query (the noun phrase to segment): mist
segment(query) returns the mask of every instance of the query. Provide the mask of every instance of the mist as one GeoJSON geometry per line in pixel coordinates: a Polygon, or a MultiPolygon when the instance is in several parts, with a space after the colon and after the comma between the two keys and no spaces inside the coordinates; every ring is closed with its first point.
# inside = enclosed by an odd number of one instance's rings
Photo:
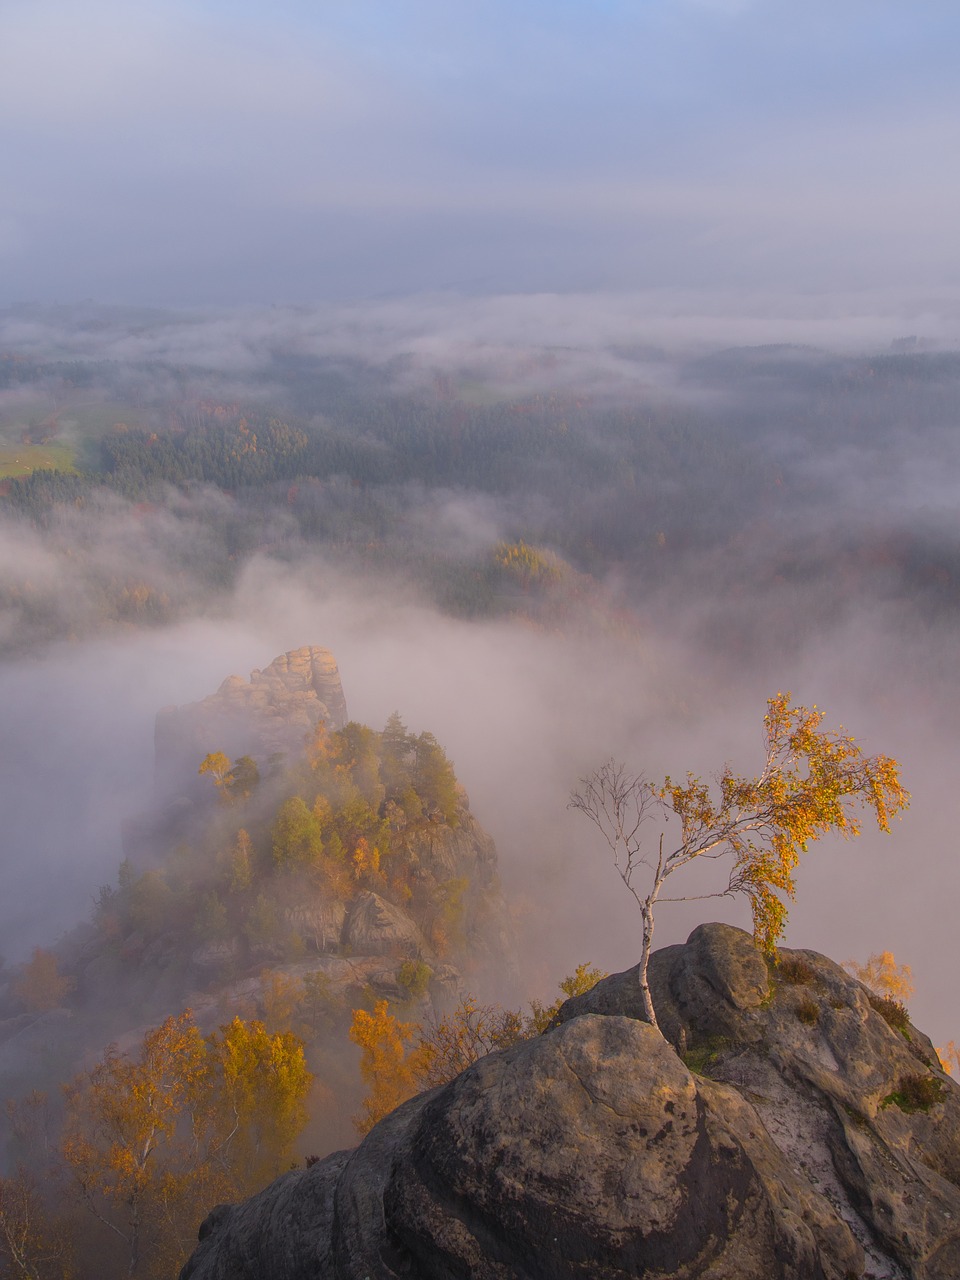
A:
{"type": "MultiPolygon", "coordinates": [[[[785,941],[846,959],[889,948],[915,971],[914,1018],[940,1042],[956,1035],[952,980],[940,957],[960,877],[949,852],[957,799],[949,783],[958,681],[954,658],[957,550],[950,499],[956,480],[957,369],[943,344],[896,346],[897,315],[877,352],[863,329],[816,348],[719,348],[692,327],[681,342],[637,347],[638,329],[617,298],[567,325],[565,345],[531,302],[413,301],[367,311],[347,333],[322,311],[150,317],[143,325],[118,311],[7,313],[5,348],[39,362],[30,381],[6,390],[0,427],[7,439],[53,414],[59,436],[106,438],[124,403],[145,425],[182,434],[208,389],[293,415],[307,432],[351,431],[389,470],[373,485],[330,474],[315,492],[323,522],[312,536],[285,483],[262,499],[207,483],[163,484],[139,502],[105,477],[79,504],[54,505],[41,519],[4,511],[3,645],[5,855],[1,906],[5,957],[13,963],[79,921],[121,860],[120,826],[151,803],[153,718],[162,705],[188,703],[298,645],[322,644],[337,656],[351,717],[379,729],[396,709],[411,729],[433,731],[452,759],[478,819],[495,837],[520,948],[522,997],[545,996],[582,960],[612,971],[636,962],[640,919],[594,832],[566,803],[579,778],[612,754],[652,777],[758,768],[766,697],[783,688],[853,734],[868,752],[896,756],[914,803],[892,834],[816,845],[804,859],[785,941]],[[388,437],[349,422],[357,404],[453,405],[462,420],[477,389],[503,411],[547,398],[597,472],[571,479],[548,459],[494,484],[392,477],[388,437]],[[441,588],[445,574],[475,574],[501,540],[522,538],[557,557],[563,589],[540,603],[512,588],[495,608],[461,608],[441,588]],[[619,486],[621,417],[626,412],[685,423],[654,474],[619,486]],[[648,521],[596,548],[590,538],[610,512],[648,521]],[[96,364],[92,386],[64,383],[64,359],[96,364]],[[130,583],[167,602],[151,614],[129,606],[130,583]],[[723,441],[738,461],[723,479],[708,450],[723,441]],[[295,354],[290,381],[277,372],[295,354]]],[[[656,941],[677,942],[705,917],[750,926],[746,904],[720,899],[661,908],[656,941]]],[[[712,886],[694,872],[691,892],[712,886]]]]}

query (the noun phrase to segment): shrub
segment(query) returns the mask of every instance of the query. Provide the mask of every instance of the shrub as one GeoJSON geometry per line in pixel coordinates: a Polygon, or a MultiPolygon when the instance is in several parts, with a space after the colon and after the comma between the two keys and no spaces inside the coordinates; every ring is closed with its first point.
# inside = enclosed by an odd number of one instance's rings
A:
{"type": "Polygon", "coordinates": [[[873,1009],[879,1013],[892,1028],[907,1035],[909,1024],[909,1015],[905,1005],[901,1002],[893,998],[871,994],[867,997],[873,1009]]]}
{"type": "Polygon", "coordinates": [[[718,1061],[723,1053],[730,1048],[730,1041],[726,1036],[714,1035],[691,1047],[681,1054],[682,1060],[689,1070],[695,1074],[709,1076],[711,1069],[718,1061]]]}
{"type": "Polygon", "coordinates": [[[778,974],[783,981],[793,985],[804,985],[812,983],[816,976],[813,967],[803,958],[797,956],[779,958],[778,965],[778,974]]]}
{"type": "Polygon", "coordinates": [[[795,1007],[795,1012],[798,1019],[803,1023],[807,1025],[815,1025],[819,1022],[820,1012],[819,1005],[813,1000],[808,997],[804,997],[795,1007]]]}
{"type": "Polygon", "coordinates": [[[57,959],[52,952],[35,947],[31,960],[23,965],[13,985],[13,994],[32,1012],[45,1012],[59,1007],[76,986],[75,978],[59,975],[57,959]]]}
{"type": "Polygon", "coordinates": [[[408,959],[401,964],[397,972],[397,982],[410,999],[417,999],[424,995],[427,990],[432,972],[429,966],[420,960],[408,959]]]}
{"type": "Polygon", "coordinates": [[[943,1086],[939,1079],[928,1075],[913,1075],[900,1078],[897,1089],[881,1101],[881,1107],[895,1105],[902,1111],[909,1114],[920,1111],[927,1112],[936,1103],[940,1101],[943,1086]]]}

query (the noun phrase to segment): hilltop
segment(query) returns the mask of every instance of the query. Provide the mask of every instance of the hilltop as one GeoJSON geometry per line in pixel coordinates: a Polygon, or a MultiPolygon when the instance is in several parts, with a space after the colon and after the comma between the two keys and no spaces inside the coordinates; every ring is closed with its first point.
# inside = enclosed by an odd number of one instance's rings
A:
{"type": "Polygon", "coordinates": [[[410,1101],[379,1123],[359,1147],[284,1176],[245,1204],[213,1210],[180,1280],[389,1280],[402,1276],[582,1280],[587,1277],[737,1280],[954,1280],[960,1272],[960,1088],[941,1070],[932,1044],[893,1002],[880,1000],[830,960],[813,952],[784,950],[770,963],[742,930],[705,924],[683,944],[656,951],[650,966],[658,1018],[673,1044],[642,1021],[635,971],[614,975],[564,1005],[546,1034],[481,1059],[450,1083],[410,1101]]]}
{"type": "Polygon", "coordinates": [[[300,1036],[318,1083],[312,1107],[312,1142],[344,1141],[358,1087],[347,1033],[352,1010],[388,998],[420,1019],[456,1000],[467,979],[475,985],[492,965],[510,967],[512,948],[494,844],[475,818],[445,752],[430,732],[411,733],[395,714],[381,732],[349,720],[336,662],[329,651],[311,645],[280,656],[248,678],[229,676],[215,693],[194,704],[161,710],[157,719],[157,792],[153,808],[125,826],[123,862],[116,883],[102,886],[91,918],[0,982],[0,1079],[7,1097],[41,1087],[56,1097],[60,1084],[112,1042],[132,1051],[148,1028],[189,1007],[200,1029],[208,1033],[239,1015],[300,1036]]]}

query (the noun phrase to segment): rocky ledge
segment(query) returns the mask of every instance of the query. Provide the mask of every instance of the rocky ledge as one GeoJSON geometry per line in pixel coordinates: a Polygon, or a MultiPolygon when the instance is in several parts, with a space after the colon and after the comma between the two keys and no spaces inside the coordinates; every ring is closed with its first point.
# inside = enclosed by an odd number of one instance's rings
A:
{"type": "Polygon", "coordinates": [[[640,1019],[635,970],[613,976],[565,1005],[546,1034],[480,1060],[449,1084],[410,1101],[378,1125],[358,1148],[286,1175],[243,1205],[216,1208],[201,1228],[201,1241],[181,1280],[393,1280],[398,1277],[546,1280],[643,1278],[688,1280],[955,1280],[960,1274],[960,1088],[941,1071],[930,1041],[827,958],[811,952],[782,951],[778,966],[768,963],[742,931],[706,924],[684,944],[656,952],[651,965],[656,1007],[667,1040],[640,1019]]]}

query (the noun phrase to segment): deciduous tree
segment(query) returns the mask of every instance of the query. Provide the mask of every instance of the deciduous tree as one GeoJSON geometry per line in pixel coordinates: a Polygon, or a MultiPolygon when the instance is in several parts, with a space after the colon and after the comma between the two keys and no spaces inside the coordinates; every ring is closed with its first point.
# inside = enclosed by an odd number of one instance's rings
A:
{"type": "Polygon", "coordinates": [[[913,994],[915,989],[912,979],[912,972],[909,965],[898,965],[891,950],[870,955],[864,965],[854,960],[844,961],[844,967],[878,995],[905,1003],[913,994]]]}
{"type": "Polygon", "coordinates": [[[30,1011],[45,1012],[60,1006],[76,984],[72,977],[60,975],[56,956],[50,951],[35,947],[30,961],[25,963],[13,985],[13,993],[30,1011]]]}
{"type": "Polygon", "coordinates": [[[147,1033],[136,1062],[111,1048],[101,1062],[66,1088],[67,1117],[62,1150],[84,1205],[123,1244],[129,1276],[140,1271],[144,1238],[157,1235],[161,1205],[168,1213],[172,1201],[180,1198],[197,1164],[194,1134],[182,1131],[181,1120],[198,1102],[206,1070],[205,1044],[188,1012],[147,1033]]]}
{"type": "Polygon", "coordinates": [[[0,1178],[0,1274],[13,1280],[69,1280],[74,1273],[69,1238],[65,1226],[49,1214],[36,1179],[21,1165],[9,1176],[0,1178]]]}
{"type": "Polygon", "coordinates": [[[729,882],[715,893],[692,895],[702,897],[744,894],[751,903],[755,939],[760,947],[772,952],[786,925],[786,899],[794,898],[794,872],[809,844],[833,832],[847,839],[861,834],[860,812],[871,810],[881,831],[889,831],[889,821],[908,805],[909,795],[900,782],[898,762],[887,756],[866,757],[851,736],[821,729],[824,716],[817,708],[792,707],[789,694],[779,693],[769,700],[764,720],[765,760],[756,777],[738,776],[725,766],[712,787],[689,773],[684,784],[667,777],[662,784],[651,783],[612,759],[582,781],[569,802],[599,829],[613,853],[616,869],[640,908],[643,923],[639,978],[645,1014],[651,1024],[658,1025],[646,976],[654,932],[654,910],[658,901],[688,900],[691,895],[667,900],[660,895],[667,878],[698,858],[730,857],[729,882]],[[647,839],[647,822],[656,819],[653,838],[647,839]]]}
{"type": "Polygon", "coordinates": [[[362,1009],[355,1010],[349,1034],[351,1039],[361,1050],[360,1073],[369,1090],[362,1103],[361,1113],[353,1119],[359,1133],[365,1134],[381,1119],[418,1091],[422,1054],[414,1043],[418,1029],[415,1023],[401,1021],[391,1014],[386,999],[376,1002],[372,1013],[362,1009]]]}
{"type": "Polygon", "coordinates": [[[147,1033],[135,1060],[111,1048],[102,1060],[66,1088],[67,1111],[62,1151],[82,1203],[122,1247],[128,1274],[166,1275],[174,1273],[195,1232],[205,1206],[248,1193],[280,1171],[289,1159],[292,1143],[306,1119],[304,1101],[311,1082],[300,1041],[290,1033],[269,1035],[262,1023],[238,1019],[204,1039],[188,1011],[147,1033]]]}
{"type": "Polygon", "coordinates": [[[207,754],[199,766],[198,774],[202,776],[208,774],[212,777],[215,785],[222,794],[227,784],[227,780],[232,766],[230,759],[221,750],[207,754]]]}

